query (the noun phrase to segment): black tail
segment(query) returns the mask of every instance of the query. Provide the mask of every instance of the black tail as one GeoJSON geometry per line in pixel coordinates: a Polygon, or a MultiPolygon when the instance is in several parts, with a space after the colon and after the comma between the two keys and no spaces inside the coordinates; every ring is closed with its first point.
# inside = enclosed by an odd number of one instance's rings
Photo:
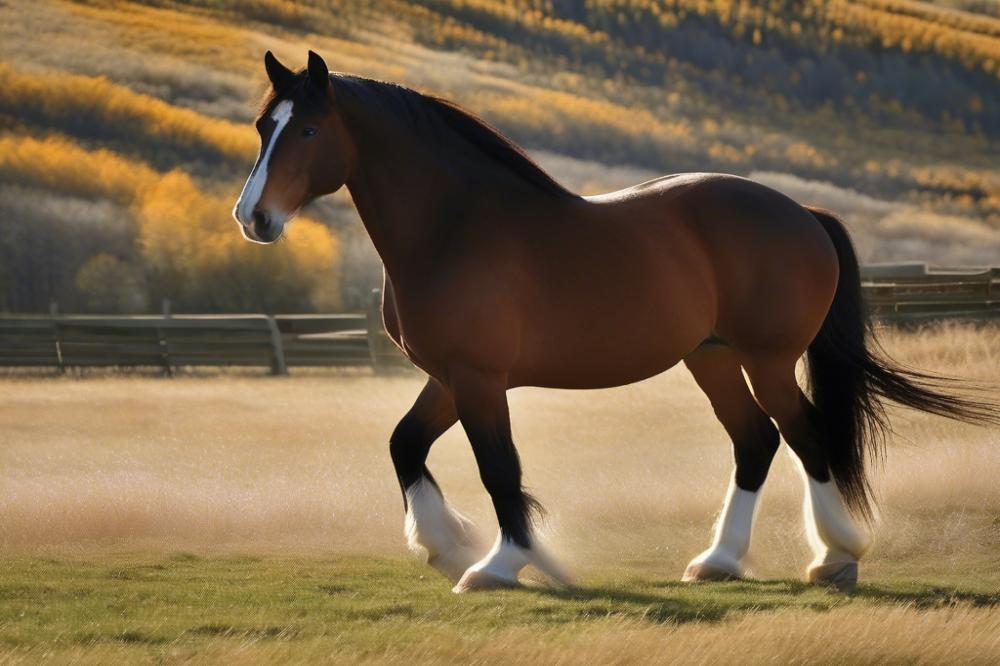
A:
{"type": "Polygon", "coordinates": [[[883,457],[885,436],[891,431],[882,401],[889,400],[919,410],[967,422],[1000,423],[998,407],[986,401],[949,394],[955,387],[956,379],[925,373],[902,367],[891,360],[877,343],[862,298],[859,265],[848,233],[836,217],[828,211],[807,207],[829,234],[839,257],[840,275],[833,302],[821,329],[807,351],[810,393],[824,424],[831,472],[849,509],[856,515],[868,520],[872,519],[871,488],[866,472],[866,462],[883,457]]]}

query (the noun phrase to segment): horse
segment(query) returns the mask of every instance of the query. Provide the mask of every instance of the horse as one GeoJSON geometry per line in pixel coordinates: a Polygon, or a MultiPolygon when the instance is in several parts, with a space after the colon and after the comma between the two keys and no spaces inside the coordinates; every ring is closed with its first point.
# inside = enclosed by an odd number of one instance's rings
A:
{"type": "Polygon", "coordinates": [[[499,131],[453,103],[402,86],[330,71],[320,55],[309,51],[307,67],[293,72],[268,52],[263,59],[271,90],[256,121],[262,148],[232,213],[247,240],[267,244],[279,238],[290,219],[308,202],[346,186],[384,266],[383,319],[388,336],[427,377],[423,390],[389,437],[389,452],[402,492],[409,546],[426,550],[427,562],[455,582],[454,592],[517,586],[520,569],[532,563],[557,586],[572,580],[537,538],[534,520],[541,506],[523,489],[521,464],[512,438],[506,392],[519,385],[580,390],[618,386],[652,377],[683,361],[732,441],[735,469],[710,546],[687,565],[683,581],[742,579],[760,491],[782,437],[795,455],[804,480],[807,533],[814,557],[805,574],[808,581],[850,591],[856,585],[859,561],[871,545],[872,490],[868,472],[889,431],[885,401],[961,420],[996,422],[997,411],[986,401],[947,392],[946,380],[897,365],[880,350],[863,306],[858,262],[847,230],[832,212],[805,206],[764,185],[733,175],[702,173],[669,175],[609,194],[582,197],[564,188],[499,131]],[[478,540],[471,522],[450,505],[425,463],[433,442],[458,421],[464,427],[500,527],[492,547],[478,540]],[[796,363],[807,357],[808,397],[796,379],[796,363]]]}

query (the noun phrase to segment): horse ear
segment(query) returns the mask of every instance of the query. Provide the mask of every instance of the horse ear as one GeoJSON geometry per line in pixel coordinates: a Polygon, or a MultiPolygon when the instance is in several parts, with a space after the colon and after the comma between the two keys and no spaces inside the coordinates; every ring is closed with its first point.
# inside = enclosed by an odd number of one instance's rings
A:
{"type": "Polygon", "coordinates": [[[275,91],[280,92],[287,89],[293,81],[295,77],[293,72],[278,61],[269,49],[264,56],[265,67],[268,77],[275,91]]]}
{"type": "Polygon", "coordinates": [[[324,60],[317,54],[310,50],[308,54],[308,61],[307,68],[309,80],[312,85],[321,90],[325,91],[329,84],[329,70],[324,60]]]}

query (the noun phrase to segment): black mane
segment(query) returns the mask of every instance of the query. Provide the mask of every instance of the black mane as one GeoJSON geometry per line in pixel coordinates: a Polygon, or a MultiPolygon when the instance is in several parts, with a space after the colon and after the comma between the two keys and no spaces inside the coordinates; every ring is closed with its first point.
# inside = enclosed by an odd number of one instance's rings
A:
{"type": "MultiPolygon", "coordinates": [[[[332,74],[331,79],[337,94],[346,93],[370,108],[381,109],[423,136],[434,135],[437,140],[443,143],[457,139],[463,140],[495,163],[500,165],[543,192],[560,199],[575,199],[579,197],[556,181],[517,145],[485,121],[448,100],[423,94],[400,85],[342,74],[332,74]]],[[[263,104],[262,117],[281,99],[291,99],[297,107],[301,104],[315,107],[323,103],[310,94],[307,71],[297,73],[297,82],[292,88],[279,94],[272,91],[263,104]]]]}

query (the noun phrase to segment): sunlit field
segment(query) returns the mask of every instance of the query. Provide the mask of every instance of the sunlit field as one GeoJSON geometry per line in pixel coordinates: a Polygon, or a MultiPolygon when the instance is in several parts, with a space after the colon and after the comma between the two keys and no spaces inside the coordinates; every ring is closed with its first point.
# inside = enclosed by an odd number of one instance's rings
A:
{"type": "MultiPolygon", "coordinates": [[[[455,595],[449,582],[404,546],[402,501],[388,452],[388,437],[423,385],[416,371],[300,370],[279,379],[259,370],[181,370],[170,379],[148,369],[55,372],[0,368],[0,664],[55,663],[650,663],[1000,663],[1000,432],[894,409],[895,433],[876,483],[881,501],[874,548],[861,563],[861,585],[849,596],[801,582],[809,559],[802,520],[803,483],[786,449],[778,454],[764,493],[749,561],[754,580],[690,585],[679,582],[688,561],[706,547],[733,470],[728,437],[683,366],[638,385],[590,393],[521,388],[510,393],[513,428],[530,490],[548,510],[536,533],[576,577],[576,587],[552,590],[529,568],[524,589],[455,595]]],[[[454,101],[498,127],[567,188],[585,195],[615,190],[672,172],[715,171],[742,175],[843,217],[862,263],[917,262],[958,267],[997,265],[1000,249],[1000,7],[996,0],[586,0],[0,0],[0,314],[327,313],[363,311],[383,278],[382,265],[345,190],[307,205],[279,244],[247,244],[229,213],[260,147],[253,121],[265,90],[264,52],[297,69],[312,49],[337,72],[394,82],[454,101]]],[[[966,378],[1000,402],[1000,324],[882,332],[890,353],[915,367],[966,378]]],[[[455,426],[434,446],[428,463],[448,498],[492,539],[497,525],[463,431],[455,426]]]]}
{"type": "MultiPolygon", "coordinates": [[[[862,563],[862,585],[852,598],[799,583],[809,558],[801,525],[801,484],[788,454],[780,452],[766,487],[752,547],[752,569],[762,582],[688,585],[677,583],[687,561],[706,546],[731,473],[729,442],[704,398],[682,367],[646,382],[614,390],[581,392],[521,389],[511,392],[512,418],[528,484],[549,511],[540,532],[578,578],[579,588],[451,595],[448,582],[404,549],[401,500],[385,442],[421,385],[416,373],[391,376],[325,371],[280,378],[228,373],[161,377],[99,373],[61,377],[9,374],[0,379],[0,544],[0,655],[9,660],[209,659],[235,662],[270,659],[455,659],[632,662],[654,659],[703,663],[731,660],[906,662],[995,662],[1000,650],[1000,432],[901,411],[892,412],[897,428],[881,478],[882,514],[873,551],[862,563]]],[[[951,326],[917,333],[885,332],[887,346],[901,361],[985,382],[1000,382],[1000,329],[951,326]]],[[[497,527],[461,428],[453,428],[434,446],[429,463],[449,498],[491,536],[497,527]]]]}

